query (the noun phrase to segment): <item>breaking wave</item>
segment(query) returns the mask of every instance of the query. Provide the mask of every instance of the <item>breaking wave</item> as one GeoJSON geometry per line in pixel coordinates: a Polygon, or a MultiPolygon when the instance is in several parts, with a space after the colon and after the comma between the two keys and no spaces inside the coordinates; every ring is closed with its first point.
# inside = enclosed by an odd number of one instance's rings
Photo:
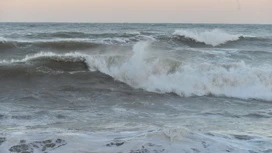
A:
{"type": "Polygon", "coordinates": [[[185,38],[191,39],[197,42],[201,42],[206,44],[208,45],[217,46],[223,44],[224,44],[229,41],[233,41],[238,40],[240,36],[236,35],[233,35],[218,29],[208,30],[204,31],[194,30],[190,29],[192,30],[177,30],[172,34],[181,36],[185,38]]]}
{"type": "Polygon", "coordinates": [[[184,97],[197,96],[205,96],[209,95],[218,96],[222,96],[245,99],[258,99],[270,101],[272,100],[272,65],[264,65],[256,66],[248,64],[243,61],[220,63],[213,63],[212,61],[202,62],[178,61],[157,55],[150,54],[150,42],[140,42],[134,45],[132,55],[98,55],[86,54],[75,52],[63,54],[59,54],[51,52],[43,52],[33,55],[29,55],[22,59],[4,60],[0,61],[1,65],[22,62],[29,62],[35,60],[40,61],[41,58],[52,59],[63,62],[84,62],[87,68],[91,71],[98,71],[110,76],[117,80],[125,83],[135,88],[140,88],[150,92],[167,93],[174,93],[184,97]]]}
{"type": "Polygon", "coordinates": [[[270,38],[251,36],[240,35],[234,34],[230,34],[222,30],[218,29],[208,30],[200,31],[199,29],[194,30],[190,29],[191,30],[176,30],[173,34],[175,39],[178,39],[176,40],[186,43],[184,44],[188,44],[193,47],[195,45],[199,44],[210,45],[214,47],[219,46],[220,46],[233,42],[238,42],[245,41],[249,42],[256,41],[271,41],[271,39],[270,38]]]}
{"type": "Polygon", "coordinates": [[[175,93],[181,96],[203,96],[208,95],[232,97],[246,99],[253,99],[272,100],[272,81],[271,77],[272,71],[271,72],[272,65],[260,66],[251,66],[242,61],[238,62],[216,64],[208,62],[206,63],[184,63],[181,61],[174,61],[166,58],[160,57],[155,58],[149,55],[148,56],[149,42],[139,42],[133,47],[134,54],[127,60],[123,63],[115,65],[109,64],[107,58],[90,56],[86,60],[91,70],[97,70],[109,75],[118,80],[126,83],[136,88],[141,88],[148,91],[163,93],[175,93]]]}

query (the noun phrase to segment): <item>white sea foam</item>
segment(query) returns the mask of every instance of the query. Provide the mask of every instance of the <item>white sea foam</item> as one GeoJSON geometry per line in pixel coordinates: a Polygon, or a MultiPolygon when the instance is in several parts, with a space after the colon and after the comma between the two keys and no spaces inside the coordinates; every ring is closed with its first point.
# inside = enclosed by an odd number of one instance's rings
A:
{"type": "Polygon", "coordinates": [[[0,152],[4,153],[14,146],[19,145],[29,146],[28,147],[24,147],[25,151],[33,150],[36,153],[40,153],[45,151],[57,153],[76,153],[101,152],[105,153],[120,152],[129,152],[134,153],[139,152],[160,153],[167,152],[171,153],[192,152],[198,152],[209,153],[212,151],[218,153],[232,152],[235,153],[262,152],[269,149],[270,142],[269,140],[261,139],[266,143],[261,146],[257,143],[261,140],[255,142],[253,141],[241,141],[225,136],[207,135],[195,132],[182,128],[165,128],[163,129],[158,129],[147,131],[113,133],[111,132],[94,132],[76,133],[72,131],[62,131],[55,129],[49,129],[43,130],[43,132],[36,130],[20,132],[10,132],[4,135],[5,139],[0,148],[0,152]],[[43,147],[43,142],[50,144],[52,143],[56,145],[46,145],[49,147],[43,147]],[[171,133],[171,137],[176,137],[171,141],[167,133],[171,133]],[[20,140],[25,140],[20,142],[20,140]]]}
{"type": "Polygon", "coordinates": [[[172,34],[177,35],[184,36],[184,37],[193,39],[199,42],[202,42],[208,45],[217,46],[225,43],[229,41],[239,40],[239,35],[236,35],[230,34],[222,30],[218,29],[208,30],[190,29],[179,29],[181,30],[177,30],[172,34]]]}

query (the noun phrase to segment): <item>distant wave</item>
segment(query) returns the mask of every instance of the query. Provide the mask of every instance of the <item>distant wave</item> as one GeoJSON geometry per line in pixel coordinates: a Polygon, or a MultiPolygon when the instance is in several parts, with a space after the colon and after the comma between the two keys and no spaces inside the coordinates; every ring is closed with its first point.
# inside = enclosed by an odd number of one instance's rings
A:
{"type": "MultiPolygon", "coordinates": [[[[52,32],[46,33],[32,33],[34,34],[30,33],[25,35],[22,37],[29,38],[41,39],[48,38],[85,38],[89,37],[89,34],[81,32],[68,32],[62,31],[64,32],[54,32],[50,33],[52,32]]],[[[16,37],[16,35],[11,35],[12,37],[16,37]]]]}
{"type": "Polygon", "coordinates": [[[47,33],[43,33],[29,34],[29,38],[0,38],[0,49],[5,50],[9,49],[24,48],[29,47],[27,48],[35,47],[40,50],[44,49],[67,50],[81,50],[99,47],[107,45],[127,45],[131,46],[139,41],[150,40],[155,40],[159,42],[166,43],[170,43],[170,46],[174,42],[178,45],[185,45],[191,47],[230,47],[240,45],[246,45],[255,42],[262,43],[265,45],[271,45],[272,38],[259,37],[255,36],[238,35],[230,34],[222,30],[217,29],[209,30],[201,30],[187,29],[185,30],[176,30],[173,34],[143,33],[138,32],[116,33],[110,33],[90,34],[78,32],[65,32],[47,33]]]}
{"type": "MultiPolygon", "coordinates": [[[[96,33],[86,33],[82,32],[64,31],[59,31],[61,32],[57,32],[39,33],[31,33],[24,35],[23,36],[23,37],[28,38],[34,39],[39,39],[56,38],[93,38],[98,37],[102,38],[119,37],[130,37],[140,35],[141,33],[136,31],[124,32],[120,33],[118,32],[114,32],[96,33]]],[[[11,35],[11,37],[16,37],[16,35],[11,35]]],[[[22,38],[22,35],[20,35],[21,36],[22,38]]]]}
{"type": "Polygon", "coordinates": [[[102,44],[95,43],[91,42],[83,41],[67,41],[61,40],[59,41],[37,42],[32,45],[42,48],[46,48],[61,49],[73,49],[71,50],[83,49],[94,48],[100,46],[102,46],[102,44]]]}
{"type": "MultiPolygon", "coordinates": [[[[208,95],[232,97],[246,99],[258,99],[272,101],[272,78],[271,80],[272,69],[272,65],[254,66],[249,65],[242,61],[222,63],[202,62],[196,63],[177,61],[169,59],[165,57],[150,55],[149,52],[149,42],[138,42],[133,48],[133,53],[131,56],[109,55],[92,55],[76,52],[63,54],[59,54],[51,52],[43,52],[33,55],[29,55],[22,59],[4,60],[0,61],[1,65],[8,65],[15,64],[19,62],[32,62],[36,61],[40,64],[41,59],[63,63],[67,62],[70,63],[81,63],[82,68],[87,67],[88,70],[101,72],[117,80],[125,83],[135,88],[140,88],[148,91],[162,93],[175,93],[181,96],[189,97],[190,96],[204,96],[208,95]]],[[[54,64],[49,64],[52,69],[54,68],[54,64]]],[[[65,64],[64,67],[60,67],[60,69],[65,69],[65,64]]]]}
{"type": "Polygon", "coordinates": [[[217,29],[201,31],[199,30],[195,30],[189,29],[191,30],[176,30],[173,34],[173,35],[172,39],[190,46],[192,47],[205,46],[209,45],[213,47],[229,47],[228,45],[234,44],[238,44],[243,42],[247,43],[256,42],[271,42],[272,38],[268,38],[262,37],[252,36],[240,35],[230,34],[222,30],[217,29]]]}
{"type": "Polygon", "coordinates": [[[262,43],[266,41],[269,43],[268,41],[272,42],[272,39],[267,38],[255,37],[243,36],[239,36],[238,39],[234,40],[227,40],[223,43],[215,45],[215,46],[210,44],[206,42],[202,42],[189,37],[182,36],[178,35],[175,35],[170,38],[168,38],[166,39],[173,40],[176,42],[181,43],[188,46],[193,47],[210,47],[208,46],[215,47],[232,47],[232,45],[247,45],[247,43],[258,42],[262,42],[262,43]]]}
{"type": "Polygon", "coordinates": [[[217,46],[223,44],[227,43],[226,42],[238,40],[240,36],[236,35],[233,35],[218,29],[208,30],[203,31],[195,30],[189,29],[191,30],[176,30],[173,34],[173,35],[180,36],[189,40],[197,42],[204,43],[208,45],[217,46]]]}

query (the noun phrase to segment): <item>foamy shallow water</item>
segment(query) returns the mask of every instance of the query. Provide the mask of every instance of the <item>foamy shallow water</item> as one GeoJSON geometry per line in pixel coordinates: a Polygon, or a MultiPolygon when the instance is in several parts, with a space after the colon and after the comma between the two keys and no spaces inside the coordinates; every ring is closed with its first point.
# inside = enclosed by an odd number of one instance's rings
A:
{"type": "MultiPolygon", "coordinates": [[[[4,116],[1,118],[0,151],[2,153],[16,152],[22,153],[25,151],[36,153],[61,153],[65,152],[70,153],[95,153],[105,152],[112,153],[116,152],[131,153],[146,152],[163,153],[188,153],[202,152],[207,153],[214,152],[223,153],[227,152],[240,153],[270,153],[272,148],[271,115],[270,103],[262,102],[258,102],[259,104],[255,105],[257,101],[246,101],[235,99],[229,99],[219,98],[214,101],[214,98],[182,98],[172,95],[164,96],[151,93],[137,100],[135,99],[137,96],[128,97],[118,102],[99,101],[99,105],[94,105],[80,101],[75,101],[75,103],[63,103],[59,103],[57,107],[49,103],[42,106],[34,103],[24,104],[9,103],[2,106],[1,114],[4,116]],[[78,105],[85,106],[83,107],[76,107],[78,105]]],[[[122,96],[111,93],[110,99],[117,99],[122,96]]]]}
{"type": "Polygon", "coordinates": [[[139,132],[118,132],[114,133],[110,132],[98,132],[94,133],[90,132],[81,133],[73,131],[61,131],[54,129],[46,129],[42,132],[37,130],[20,132],[11,132],[8,134],[1,136],[2,142],[0,149],[1,152],[23,152],[25,151],[37,153],[49,152],[52,153],[96,153],[104,152],[107,153],[119,152],[130,153],[158,153],[169,152],[173,153],[188,152],[190,153],[201,152],[205,153],[216,152],[220,153],[229,152],[241,153],[264,152],[270,153],[272,144],[271,140],[256,136],[235,135],[231,136],[222,135],[211,133],[194,132],[184,128],[166,128],[139,132]]]}

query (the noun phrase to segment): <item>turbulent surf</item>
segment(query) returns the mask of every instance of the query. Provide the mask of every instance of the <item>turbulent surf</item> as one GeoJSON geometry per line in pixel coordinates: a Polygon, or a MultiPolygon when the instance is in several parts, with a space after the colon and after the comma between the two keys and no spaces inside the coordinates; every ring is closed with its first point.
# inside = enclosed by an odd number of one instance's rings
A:
{"type": "Polygon", "coordinates": [[[234,25],[168,24],[60,24],[38,23],[29,24],[17,23],[0,23],[0,129],[5,129],[0,132],[0,152],[29,152],[33,153],[48,152],[64,152],[73,153],[78,151],[80,141],[83,153],[94,149],[94,152],[196,152],[235,152],[239,153],[258,152],[268,152],[272,150],[271,129],[270,119],[272,115],[271,103],[272,99],[272,25],[234,25]]]}

